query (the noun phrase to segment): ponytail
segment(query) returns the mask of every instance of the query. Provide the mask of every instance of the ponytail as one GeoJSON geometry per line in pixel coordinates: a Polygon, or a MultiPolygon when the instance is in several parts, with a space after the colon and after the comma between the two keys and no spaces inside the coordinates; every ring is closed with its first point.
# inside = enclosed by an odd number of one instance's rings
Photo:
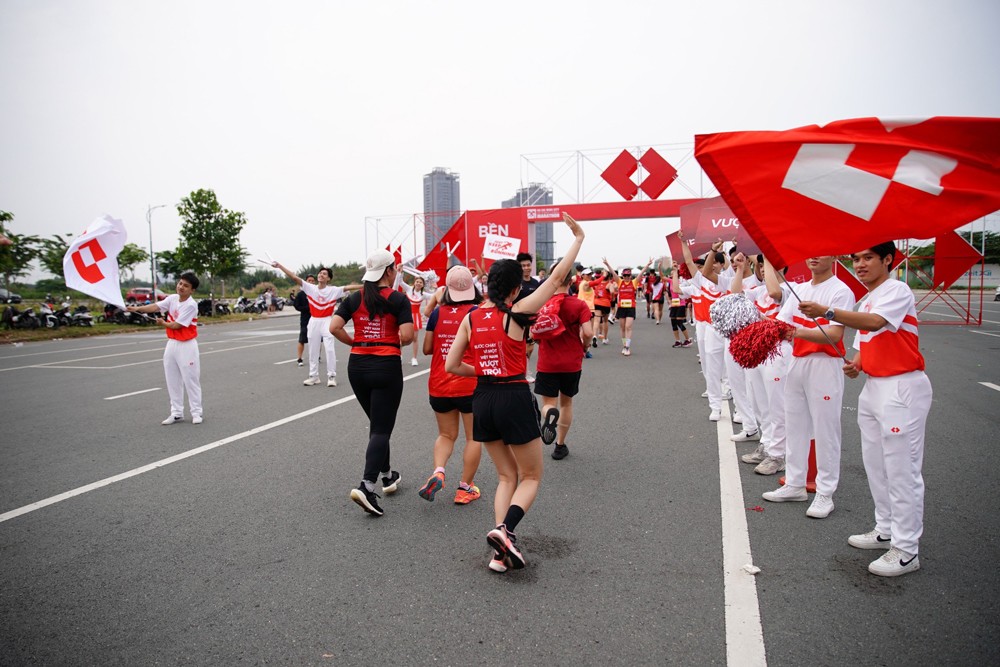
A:
{"type": "Polygon", "coordinates": [[[370,316],[374,317],[381,316],[388,312],[389,308],[389,301],[381,294],[381,287],[378,282],[370,281],[363,282],[363,293],[362,295],[365,306],[370,316]]]}
{"type": "Polygon", "coordinates": [[[489,300],[495,304],[498,310],[504,313],[521,327],[527,329],[533,320],[531,314],[513,312],[510,306],[506,305],[506,300],[521,283],[522,270],[518,261],[505,259],[496,261],[490,268],[487,286],[487,293],[489,300]]]}

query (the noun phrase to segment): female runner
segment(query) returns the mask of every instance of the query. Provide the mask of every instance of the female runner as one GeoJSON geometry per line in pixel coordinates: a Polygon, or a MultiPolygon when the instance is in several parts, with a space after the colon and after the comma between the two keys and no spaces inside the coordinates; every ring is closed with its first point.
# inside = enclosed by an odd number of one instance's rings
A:
{"type": "Polygon", "coordinates": [[[487,535],[487,541],[495,552],[488,566],[495,572],[524,568],[525,560],[518,546],[514,530],[537,496],[542,472],[542,443],[535,404],[525,377],[527,366],[525,341],[531,314],[536,313],[553,294],[572,269],[584,237],[584,232],[572,217],[564,213],[563,219],[574,235],[574,240],[566,254],[543,283],[530,295],[514,304],[520,290],[522,275],[521,266],[515,260],[499,260],[490,267],[486,300],[463,320],[446,360],[445,371],[464,376],[475,376],[479,379],[473,398],[474,438],[484,444],[497,469],[498,481],[494,504],[496,526],[487,535]],[[462,357],[470,350],[474,364],[465,363],[462,357]]]}

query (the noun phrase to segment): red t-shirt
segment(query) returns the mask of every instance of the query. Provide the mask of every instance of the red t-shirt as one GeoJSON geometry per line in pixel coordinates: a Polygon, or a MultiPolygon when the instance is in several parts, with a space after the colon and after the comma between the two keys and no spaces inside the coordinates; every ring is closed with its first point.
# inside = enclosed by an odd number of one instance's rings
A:
{"type": "Polygon", "coordinates": [[[576,298],[565,298],[562,302],[559,314],[566,328],[561,334],[552,338],[538,340],[539,352],[537,371],[551,373],[577,372],[581,370],[584,356],[584,348],[580,336],[581,323],[590,321],[593,315],[585,302],[576,298]]]}
{"type": "Polygon", "coordinates": [[[475,376],[510,377],[525,374],[527,368],[526,343],[524,339],[514,340],[505,332],[503,322],[505,315],[495,307],[485,308],[481,307],[469,313],[470,333],[470,347],[474,361],[475,376]]]}
{"type": "MultiPolygon", "coordinates": [[[[469,311],[477,307],[471,304],[442,305],[434,310],[428,320],[426,330],[434,335],[431,368],[428,383],[429,396],[440,397],[454,397],[469,396],[474,393],[478,378],[455,375],[445,371],[445,361],[461,323],[469,311]]],[[[469,349],[462,360],[472,365],[474,360],[469,349]]]]}

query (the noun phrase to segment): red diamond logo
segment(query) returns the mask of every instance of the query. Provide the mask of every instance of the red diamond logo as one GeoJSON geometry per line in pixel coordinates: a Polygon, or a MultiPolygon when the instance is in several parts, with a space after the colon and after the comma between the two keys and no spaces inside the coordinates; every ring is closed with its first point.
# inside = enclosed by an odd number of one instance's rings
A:
{"type": "Polygon", "coordinates": [[[892,427],[891,430],[892,433],[898,433],[900,432],[900,428],[896,427],[892,427]]]}
{"type": "Polygon", "coordinates": [[[652,199],[657,199],[677,177],[677,170],[653,149],[649,148],[638,160],[628,150],[623,150],[607,168],[602,174],[602,178],[626,200],[630,201],[637,195],[639,187],[652,199]],[[631,177],[637,170],[640,163],[648,173],[638,187],[631,177]]]}
{"type": "Polygon", "coordinates": [[[824,395],[823,400],[827,401],[831,400],[831,397],[829,396],[825,396],[824,395]]]}

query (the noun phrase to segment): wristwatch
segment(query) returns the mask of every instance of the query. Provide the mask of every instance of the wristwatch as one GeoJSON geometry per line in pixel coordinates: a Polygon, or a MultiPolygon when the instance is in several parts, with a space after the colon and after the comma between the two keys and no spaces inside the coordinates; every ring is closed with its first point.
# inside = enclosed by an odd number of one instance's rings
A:
{"type": "Polygon", "coordinates": [[[833,321],[834,317],[834,310],[833,308],[829,308],[824,314],[824,318],[830,321],[833,321]]]}

